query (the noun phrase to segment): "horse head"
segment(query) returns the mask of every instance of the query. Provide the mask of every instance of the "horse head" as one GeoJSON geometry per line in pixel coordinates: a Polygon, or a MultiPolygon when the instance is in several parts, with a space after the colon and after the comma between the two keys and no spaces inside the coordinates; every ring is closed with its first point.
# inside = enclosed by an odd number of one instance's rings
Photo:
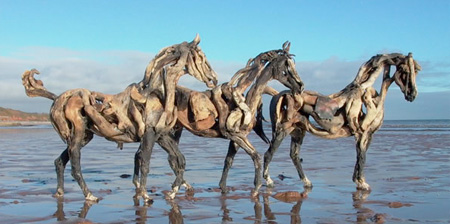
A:
{"type": "Polygon", "coordinates": [[[185,65],[185,71],[200,81],[206,83],[207,87],[212,88],[216,86],[218,81],[217,79],[217,75],[212,68],[205,55],[198,44],[200,43],[200,38],[198,34],[197,34],[193,41],[188,44],[190,52],[187,56],[187,59],[185,65]]]}
{"type": "MultiPolygon", "coordinates": [[[[184,42],[167,47],[162,49],[148,65],[146,69],[144,78],[140,83],[145,86],[152,85],[152,82],[160,82],[163,77],[167,76],[167,69],[171,69],[176,71],[176,76],[180,76],[186,74],[188,74],[194,77],[198,80],[205,83],[210,88],[217,86],[217,75],[213,70],[205,55],[199,46],[200,38],[198,33],[192,42],[184,42]]],[[[178,81],[178,77],[174,80],[178,81]]]]}
{"type": "Polygon", "coordinates": [[[403,55],[397,58],[396,62],[396,71],[392,77],[397,85],[398,85],[403,93],[406,100],[412,102],[416,97],[418,93],[416,83],[416,79],[417,73],[421,70],[421,66],[414,60],[410,52],[407,57],[403,55]]]}
{"type": "Polygon", "coordinates": [[[268,65],[265,67],[271,67],[272,71],[272,78],[277,80],[290,89],[292,93],[296,94],[300,94],[304,89],[304,84],[299,76],[297,71],[295,65],[293,58],[294,55],[289,53],[290,46],[290,42],[286,41],[283,45],[283,50],[276,50],[276,56],[271,58],[268,65]]]}

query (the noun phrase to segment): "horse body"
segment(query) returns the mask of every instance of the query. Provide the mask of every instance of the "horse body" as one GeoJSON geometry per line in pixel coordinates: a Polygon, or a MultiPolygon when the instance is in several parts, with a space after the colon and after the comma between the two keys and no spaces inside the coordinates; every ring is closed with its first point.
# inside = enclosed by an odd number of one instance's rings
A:
{"type": "Polygon", "coordinates": [[[415,79],[417,73],[420,69],[419,65],[412,57],[412,53],[407,56],[400,54],[375,55],[361,67],[354,81],[337,93],[325,96],[313,91],[305,91],[301,94],[295,95],[283,92],[273,98],[271,102],[271,115],[273,138],[271,144],[264,157],[264,176],[268,186],[274,186],[269,174],[269,163],[282,141],[287,135],[291,135],[290,156],[305,187],[313,187],[303,171],[299,155],[302,142],[306,132],[321,137],[331,139],[354,136],[356,144],[357,159],[353,175],[353,180],[356,184],[358,189],[369,190],[370,186],[366,183],[363,171],[366,158],[366,154],[374,133],[382,126],[384,115],[384,103],[389,86],[394,82],[398,84],[407,101],[413,101],[417,94],[415,79]],[[383,79],[380,92],[376,91],[372,86],[383,70],[383,79]],[[391,78],[390,74],[390,66],[396,66],[396,71],[391,78]],[[310,121],[310,117],[317,123],[314,124],[310,121]]]}
{"type": "Polygon", "coordinates": [[[282,50],[275,50],[262,53],[255,58],[249,61],[246,67],[238,71],[230,81],[214,88],[203,92],[199,92],[185,88],[177,87],[176,104],[178,111],[178,117],[179,125],[196,135],[204,137],[231,139],[228,151],[227,158],[225,159],[222,177],[219,185],[224,193],[226,190],[226,178],[234,157],[239,147],[243,148],[252,159],[255,167],[254,194],[256,194],[261,185],[260,176],[261,171],[260,162],[260,157],[256,150],[248,140],[247,136],[252,129],[257,125],[256,114],[260,108],[262,95],[264,93],[274,93],[273,89],[267,86],[268,82],[273,79],[277,80],[297,94],[303,90],[303,84],[296,71],[294,63],[289,52],[289,44],[285,43],[282,50]],[[244,99],[243,94],[247,87],[250,87],[244,99]]]}
{"type": "MultiPolygon", "coordinates": [[[[146,191],[146,181],[149,169],[149,164],[147,159],[151,145],[146,143],[156,141],[170,154],[174,152],[173,146],[166,144],[160,136],[169,135],[177,121],[175,103],[175,86],[181,76],[185,74],[190,74],[200,81],[204,82],[209,87],[216,86],[217,78],[205,56],[198,46],[200,39],[198,35],[191,43],[185,42],[162,49],[148,65],[144,77],[141,82],[132,84],[122,92],[114,95],[95,92],[85,89],[71,89],[58,96],[50,92],[44,88],[42,81],[34,79],[34,74],[40,74],[37,70],[26,71],[22,77],[23,82],[27,95],[31,97],[38,96],[49,98],[54,101],[50,111],[50,118],[53,126],[67,146],[67,147],[55,161],[57,176],[57,188],[56,197],[62,197],[64,193],[64,171],[67,161],[71,162],[73,176],[82,190],[86,200],[91,201],[98,201],[88,188],[81,174],[80,157],[81,148],[88,144],[95,134],[117,143],[121,148],[123,143],[136,142],[142,142],[135,159],[142,163],[140,177],[135,175],[133,182],[136,187],[136,198],[142,197],[147,201],[151,200],[146,191]]],[[[179,177],[174,184],[181,184],[179,177]]]]}

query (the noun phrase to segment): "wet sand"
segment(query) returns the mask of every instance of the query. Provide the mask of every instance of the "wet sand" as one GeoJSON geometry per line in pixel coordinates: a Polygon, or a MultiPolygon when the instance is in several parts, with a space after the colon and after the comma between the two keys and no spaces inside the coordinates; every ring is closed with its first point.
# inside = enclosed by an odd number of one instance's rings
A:
{"type": "MultiPolygon", "coordinates": [[[[226,140],[201,138],[184,131],[180,147],[186,156],[187,166],[185,177],[195,189],[194,195],[185,193],[183,188],[173,201],[164,200],[164,192],[169,190],[174,177],[168,165],[166,153],[157,146],[153,152],[148,188],[155,202],[147,207],[133,202],[134,186],[131,181],[134,153],[137,149],[138,144],[125,144],[123,150],[117,149],[115,144],[97,137],[82,150],[82,166],[84,178],[94,195],[103,198],[98,203],[90,204],[85,203],[81,190],[70,175],[70,165],[65,171],[65,198],[57,199],[52,197],[56,187],[56,175],[54,171],[53,161],[63,150],[65,146],[50,125],[18,128],[0,128],[0,223],[196,223],[390,223],[450,223],[450,130],[383,130],[376,133],[368,153],[366,169],[366,179],[372,188],[371,192],[357,191],[351,179],[355,160],[355,152],[353,138],[326,140],[307,135],[301,151],[305,173],[315,186],[311,191],[305,192],[289,156],[289,138],[285,140],[271,163],[271,173],[276,185],[272,190],[263,186],[257,198],[250,198],[254,172],[252,160],[241,149],[237,154],[228,179],[229,193],[223,195],[217,189],[228,144],[226,140]]],[[[250,139],[262,156],[268,147],[253,134],[250,139]]]]}

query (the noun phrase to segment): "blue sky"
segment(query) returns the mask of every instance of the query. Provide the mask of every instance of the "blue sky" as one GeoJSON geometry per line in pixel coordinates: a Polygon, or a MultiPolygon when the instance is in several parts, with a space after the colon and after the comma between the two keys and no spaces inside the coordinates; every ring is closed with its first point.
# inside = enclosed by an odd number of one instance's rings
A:
{"type": "MultiPolygon", "coordinates": [[[[27,98],[21,85],[20,75],[27,69],[36,68],[43,73],[40,77],[48,89],[58,94],[70,88],[84,88],[111,93],[120,92],[130,83],[140,81],[146,65],[161,48],[184,41],[191,41],[198,32],[202,39],[201,46],[212,65],[219,75],[220,81],[225,82],[252,57],[261,52],[281,47],[282,43],[287,40],[292,41],[291,52],[296,55],[297,68],[308,89],[328,94],[339,91],[354,78],[360,65],[375,54],[397,52],[406,54],[411,51],[423,68],[418,77],[419,96],[413,104],[406,102],[397,87],[390,90],[386,106],[386,119],[417,119],[450,118],[450,0],[428,0],[334,1],[42,1],[0,0],[0,106],[32,112],[47,112],[51,103],[47,99],[27,98]]],[[[189,80],[185,84],[200,91],[205,87],[189,80]]]]}

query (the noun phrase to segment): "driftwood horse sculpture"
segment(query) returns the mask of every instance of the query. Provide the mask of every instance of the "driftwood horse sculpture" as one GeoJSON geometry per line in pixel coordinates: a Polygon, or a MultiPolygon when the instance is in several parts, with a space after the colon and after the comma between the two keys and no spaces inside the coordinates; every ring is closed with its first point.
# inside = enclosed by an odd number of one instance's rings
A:
{"type": "Polygon", "coordinates": [[[270,148],[266,152],[264,158],[264,170],[263,175],[269,187],[274,186],[269,174],[269,164],[282,141],[287,135],[291,135],[290,156],[306,189],[313,186],[304,173],[301,165],[300,152],[300,147],[306,132],[321,137],[331,139],[354,136],[356,143],[356,164],[354,168],[353,179],[358,189],[365,190],[370,190],[370,186],[366,182],[363,170],[366,159],[366,154],[373,135],[382,125],[384,114],[384,103],[388,89],[393,82],[397,83],[404,95],[406,100],[412,102],[417,95],[416,76],[421,67],[413,58],[411,53],[407,56],[397,53],[376,55],[362,65],[354,81],[337,93],[326,96],[310,91],[305,91],[301,94],[296,95],[287,92],[283,92],[272,98],[270,109],[273,137],[270,148]],[[375,81],[383,70],[383,78],[379,93],[372,87],[375,81]],[[391,65],[397,69],[391,78],[390,74],[391,65]],[[312,123],[308,118],[312,117],[316,124],[312,123]]]}
{"type": "MultiPolygon", "coordinates": [[[[43,82],[34,78],[34,74],[40,74],[37,70],[26,71],[22,76],[23,83],[27,95],[31,97],[41,96],[53,100],[50,112],[50,119],[55,129],[68,146],[55,161],[57,177],[57,184],[56,197],[62,197],[64,193],[64,171],[67,161],[71,161],[71,174],[78,183],[87,201],[99,201],[88,188],[82,176],[80,162],[81,148],[88,144],[95,134],[117,143],[121,149],[123,143],[138,142],[144,143],[155,140],[169,153],[169,157],[176,157],[184,160],[183,154],[179,155],[170,148],[170,140],[166,140],[177,120],[177,111],[174,105],[175,99],[175,87],[180,77],[185,74],[190,74],[200,81],[204,82],[209,87],[214,87],[217,83],[217,77],[199,46],[200,39],[198,35],[191,43],[185,42],[162,49],[149,64],[146,69],[144,78],[141,82],[128,86],[123,92],[113,95],[105,94],[84,89],[71,89],[58,96],[48,90],[43,86],[43,82]]],[[[132,180],[136,186],[136,198],[143,197],[148,200],[149,198],[146,191],[146,181],[149,170],[148,162],[150,154],[146,154],[145,144],[141,144],[140,153],[136,155],[136,159],[143,162],[141,169],[142,176],[132,180]]],[[[173,186],[182,184],[182,176],[177,176],[173,186]]],[[[180,162],[176,164],[184,169],[184,163],[180,162]]]]}
{"type": "MultiPolygon", "coordinates": [[[[185,128],[189,131],[197,136],[214,138],[223,138],[231,140],[229,146],[227,157],[226,156],[222,177],[219,185],[223,192],[226,192],[226,178],[234,157],[239,147],[243,148],[253,161],[255,170],[254,185],[253,195],[256,195],[261,185],[261,162],[260,156],[256,150],[248,140],[247,136],[251,130],[256,127],[261,128],[261,125],[256,125],[257,121],[261,123],[261,116],[256,116],[261,107],[262,93],[272,94],[276,91],[266,84],[271,80],[277,80],[291,90],[293,94],[300,94],[303,89],[303,84],[296,71],[295,64],[289,51],[290,44],[287,42],[283,45],[283,49],[268,51],[260,54],[255,58],[249,60],[246,67],[238,71],[233,77],[230,82],[220,85],[210,90],[199,92],[181,87],[177,87],[176,99],[176,104],[178,111],[178,125],[185,128]],[[250,87],[245,97],[243,96],[244,92],[249,87],[250,87]]],[[[261,129],[255,131],[262,136],[261,129]]],[[[183,170],[173,171],[176,172],[182,172],[183,170]]]]}

